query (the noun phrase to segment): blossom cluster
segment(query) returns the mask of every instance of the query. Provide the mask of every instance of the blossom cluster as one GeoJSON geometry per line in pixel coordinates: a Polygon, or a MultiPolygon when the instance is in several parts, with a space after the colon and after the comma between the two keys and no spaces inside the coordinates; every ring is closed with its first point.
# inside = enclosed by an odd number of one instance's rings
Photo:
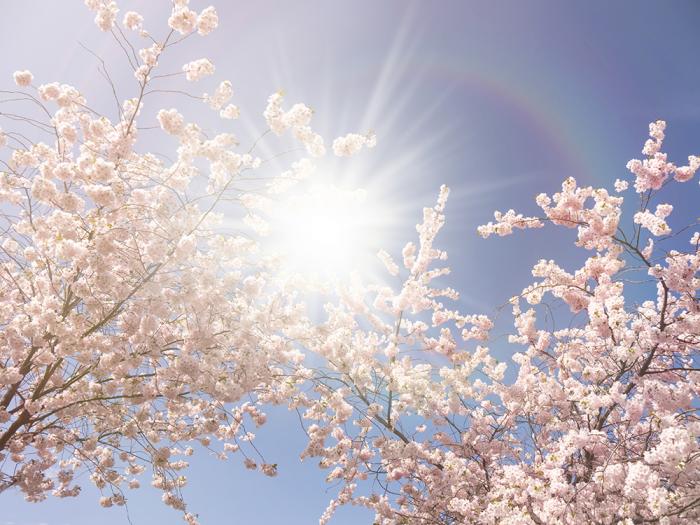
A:
{"type": "Polygon", "coordinates": [[[312,131],[309,125],[313,114],[312,108],[300,103],[294,104],[289,110],[285,111],[282,107],[284,96],[283,92],[279,91],[270,96],[264,112],[264,116],[271,131],[276,134],[280,135],[287,130],[291,130],[297,140],[299,140],[305,147],[310,155],[314,157],[319,157],[325,154],[325,148],[323,138],[318,134],[312,131]]]}
{"type": "Polygon", "coordinates": [[[628,162],[627,167],[636,177],[634,184],[636,190],[639,194],[649,190],[659,190],[671,174],[679,182],[685,182],[691,179],[700,166],[700,157],[694,155],[688,156],[688,165],[679,167],[667,160],[669,156],[661,151],[665,137],[666,122],[659,120],[649,124],[649,134],[650,138],[646,141],[642,151],[647,158],[643,160],[633,159],[628,162]]]}
{"type": "MultiPolygon", "coordinates": [[[[514,350],[508,362],[497,362],[486,345],[495,323],[485,314],[462,314],[444,303],[459,298],[455,290],[434,284],[449,274],[445,252],[435,248],[436,237],[443,225],[447,188],[443,188],[436,206],[425,209],[417,244],[409,243],[402,249],[402,266],[385,250],[378,254],[392,279],[402,280],[396,289],[386,284],[365,285],[358,279],[339,290],[340,302],[326,304],[327,320],[306,345],[325,360],[325,366],[309,373],[315,391],[296,395],[291,406],[302,411],[309,440],[301,458],[316,457],[331,483],[339,484],[338,493],[320,519],[327,524],[340,506],[353,503],[375,511],[374,523],[499,523],[540,525],[546,523],[641,523],[690,524],[700,519],[698,483],[700,478],[697,367],[700,327],[700,232],[689,233],[691,251],[672,250],[657,256],[653,236],[669,234],[673,206],[663,202],[652,207],[657,189],[643,195],[640,208],[629,221],[632,232],[624,231],[623,197],[611,196],[605,188],[581,187],[570,177],[553,196],[541,194],[535,199],[543,215],[527,217],[513,210],[495,214],[496,221],[478,228],[482,236],[511,234],[515,229],[542,228],[548,223],[578,230],[576,244],[590,254],[581,267],[569,272],[552,260],[541,259],[531,270],[535,281],[510,300],[515,331],[507,340],[514,350]],[[558,301],[575,316],[556,330],[546,321],[558,301]],[[657,283],[649,299],[633,302],[628,299],[645,293],[644,277],[657,283]]],[[[651,131],[658,137],[664,125],[655,122],[651,131]]],[[[643,172],[634,183],[641,187],[649,174],[643,172]]],[[[615,182],[617,192],[626,191],[626,181],[615,182]]],[[[653,153],[658,146],[654,140],[644,149],[653,153]]]]}
{"type": "MultiPolygon", "coordinates": [[[[650,171],[634,171],[636,188],[645,188],[639,209],[624,228],[623,197],[613,197],[603,188],[581,187],[569,177],[558,194],[536,196],[543,215],[527,217],[513,210],[495,215],[496,221],[478,228],[482,236],[511,234],[514,229],[541,228],[548,223],[578,230],[576,244],[589,254],[582,266],[569,272],[552,260],[541,259],[531,270],[535,281],[510,300],[515,330],[508,340],[514,351],[509,362],[497,362],[484,344],[495,324],[485,315],[464,315],[443,305],[458,296],[451,288],[430,286],[431,280],[447,275],[446,254],[434,247],[435,237],[444,223],[445,190],[434,208],[426,208],[419,230],[419,249],[411,242],[404,248],[402,269],[386,251],[378,254],[391,276],[404,279],[398,291],[386,285],[364,286],[357,282],[342,291],[340,304],[326,306],[328,318],[313,349],[327,360],[327,370],[315,374],[316,396],[300,396],[294,401],[314,423],[307,428],[310,439],[302,457],[317,457],[341,488],[320,521],[325,524],[340,505],[351,503],[373,509],[376,523],[469,523],[492,524],[640,523],[689,524],[700,520],[700,447],[697,414],[700,331],[700,233],[690,230],[690,250],[674,249],[657,255],[652,236],[669,234],[673,205],[662,202],[651,208],[659,188],[650,171]],[[559,301],[574,315],[557,330],[547,321],[559,301]],[[643,282],[651,278],[655,284],[648,299],[630,301],[650,292],[643,282]],[[382,490],[362,490],[372,478],[382,490]],[[355,409],[350,417],[338,394],[355,409]]],[[[651,124],[652,138],[644,148],[647,155],[658,155],[665,123],[651,124]]],[[[618,192],[627,190],[624,181],[615,182],[618,192]]]]}
{"type": "MultiPolygon", "coordinates": [[[[0,326],[0,492],[16,487],[30,501],[79,495],[83,482],[93,483],[101,492],[102,507],[125,505],[129,490],[140,488],[143,474],[151,474],[151,485],[162,491],[162,502],[180,512],[190,525],[197,522],[183,495],[189,458],[204,446],[224,460],[233,454],[243,455],[245,466],[274,477],[278,468],[255,448],[252,428],[266,423],[263,403],[287,401],[308,377],[296,339],[309,328],[297,293],[278,278],[278,261],[265,256],[254,230],[265,225],[262,215],[276,197],[315,171],[309,158],[295,158],[279,175],[263,172],[247,178],[245,172],[262,169],[263,161],[255,152],[258,136],[244,152],[231,132],[209,133],[175,107],[158,107],[157,94],[167,82],[180,82],[177,74],[154,74],[164,53],[171,52],[174,35],[208,35],[220,22],[213,6],[196,13],[185,0],[175,0],[167,22],[172,31],[160,39],[146,29],[143,15],[128,10],[119,23],[116,1],[86,0],[98,27],[122,47],[135,49],[127,61],[134,72],[136,97],[120,101],[116,115],[100,115],[90,108],[86,94],[70,84],[36,81],[30,70],[15,71],[13,81],[41,111],[16,119],[17,130],[0,134],[4,169],[0,176],[0,208],[8,225],[1,237],[0,326]],[[247,231],[233,233],[222,225],[221,205],[238,201],[249,215],[247,231]],[[148,152],[148,137],[165,132],[176,144],[172,158],[148,152]],[[48,131],[49,140],[34,130],[48,131]]],[[[310,129],[311,109],[300,103],[283,112],[280,95],[273,95],[263,117],[275,134],[289,129],[313,157],[325,154],[322,137],[310,129]]],[[[196,96],[226,120],[239,117],[231,81],[221,80],[211,95],[196,96]]],[[[184,78],[195,81],[216,73],[211,61],[204,58],[184,64],[184,78]]],[[[178,84],[164,91],[185,93],[178,84]]]]}
{"type": "Polygon", "coordinates": [[[373,148],[376,144],[376,135],[372,132],[365,135],[361,135],[356,133],[350,133],[343,137],[336,138],[333,143],[333,151],[336,156],[350,156],[358,152],[362,147],[373,148]]]}

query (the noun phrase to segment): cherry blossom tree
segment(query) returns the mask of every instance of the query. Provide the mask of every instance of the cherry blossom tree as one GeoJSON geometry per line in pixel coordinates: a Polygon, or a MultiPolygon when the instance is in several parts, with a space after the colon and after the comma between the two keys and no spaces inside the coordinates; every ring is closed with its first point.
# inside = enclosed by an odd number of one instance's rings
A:
{"type": "MultiPolygon", "coordinates": [[[[435,244],[444,223],[448,189],[444,187],[417,227],[418,241],[406,244],[398,264],[387,251],[378,253],[388,273],[386,283],[366,284],[362,275],[336,285],[320,321],[307,314],[299,281],[284,279],[261,239],[271,226],[265,219],[279,197],[313,172],[315,159],[326,154],[323,138],[310,127],[313,113],[304,103],[285,108],[283,93],[272,93],[262,115],[267,131],[242,146],[234,135],[209,131],[160,101],[166,93],[196,98],[226,123],[239,117],[231,82],[224,80],[208,95],[182,87],[216,74],[215,65],[207,58],[192,58],[178,72],[160,71],[162,57],[191,37],[210,34],[219,24],[214,7],[194,12],[186,0],[174,0],[163,34],[136,12],[120,13],[115,1],[86,0],[98,27],[116,41],[134,75],[129,98],[121,101],[103,63],[118,109],[112,116],[97,112],[80,89],[57,82],[38,82],[30,71],[15,72],[16,90],[3,92],[6,102],[21,106],[2,136],[0,290],[0,491],[21,490],[29,501],[79,495],[76,474],[88,470],[104,506],[123,505],[148,470],[165,503],[181,512],[188,523],[198,522],[182,495],[189,458],[201,445],[223,459],[239,451],[247,467],[274,477],[277,468],[254,447],[251,428],[266,423],[265,406],[277,403],[299,411],[308,441],[301,458],[315,458],[339,491],[320,520],[326,524],[340,505],[353,504],[373,510],[376,524],[455,524],[694,523],[700,520],[698,389],[700,227],[671,224],[673,206],[663,201],[667,185],[690,182],[700,165],[698,156],[679,168],[662,153],[665,123],[653,122],[641,159],[628,163],[639,205],[630,218],[623,197],[634,194],[625,180],[614,182],[615,194],[565,180],[560,193],[536,197],[542,214],[529,217],[509,210],[478,229],[483,237],[550,225],[577,230],[576,244],[587,256],[581,268],[569,271],[545,259],[533,267],[534,282],[510,300],[515,330],[509,339],[510,359],[498,362],[487,346],[495,322],[481,313],[462,313],[449,305],[459,294],[443,284],[448,279],[447,254],[435,244]],[[259,140],[288,134],[299,146],[284,156],[288,168],[278,175],[266,170],[272,159],[258,156],[259,140]],[[170,161],[149,148],[153,137],[174,142],[177,154],[170,161]],[[237,218],[233,231],[223,225],[232,216],[237,218]]],[[[334,155],[346,157],[375,144],[374,134],[350,133],[331,142],[334,155]]]]}
{"type": "MultiPolygon", "coordinates": [[[[175,73],[158,69],[161,58],[190,37],[212,33],[219,23],[214,7],[196,13],[185,0],[174,1],[163,37],[136,12],[126,12],[120,24],[115,1],[86,0],[98,27],[116,40],[133,74],[132,85],[117,87],[134,95],[122,101],[103,61],[100,70],[108,78],[118,110],[112,117],[98,113],[79,88],[56,82],[40,83],[29,70],[14,73],[17,90],[4,92],[5,102],[20,106],[12,121],[17,126],[1,133],[3,152],[0,198],[3,223],[0,260],[0,490],[20,489],[30,501],[79,495],[76,473],[89,470],[91,482],[102,492],[101,506],[124,505],[127,489],[138,488],[143,470],[152,472],[152,485],[162,490],[164,503],[181,511],[189,523],[197,522],[180,495],[187,478],[182,473],[197,442],[223,458],[240,449],[247,467],[275,476],[276,466],[265,461],[252,444],[249,428],[266,422],[260,403],[288,398],[301,378],[293,374],[303,356],[292,340],[300,327],[307,329],[296,293],[275,278],[276,260],[261,253],[256,239],[267,227],[261,214],[279,195],[314,171],[313,158],[325,155],[324,139],[309,127],[313,112],[302,103],[285,110],[282,93],[272,94],[262,116],[273,135],[292,134],[297,143],[289,169],[274,177],[262,170],[270,160],[256,156],[257,137],[244,149],[232,133],[211,134],[173,108],[160,107],[161,93],[180,94],[201,100],[225,122],[238,118],[240,109],[232,103],[232,83],[224,79],[211,94],[196,95],[181,87],[183,82],[195,82],[214,73],[215,65],[206,58],[191,60],[175,73]],[[174,161],[147,151],[154,134],[171,137],[177,147],[174,161]],[[222,226],[223,209],[242,218],[234,232],[222,226]]],[[[353,133],[334,142],[338,155],[350,155],[373,139],[353,133]]]]}
{"type": "Polygon", "coordinates": [[[527,217],[512,210],[495,213],[495,221],[478,228],[482,237],[510,235],[514,229],[541,228],[547,223],[577,230],[576,246],[589,254],[581,268],[569,272],[550,260],[540,260],[531,271],[536,281],[510,300],[516,332],[509,339],[512,358],[498,363],[484,344],[495,324],[485,315],[464,315],[446,305],[457,293],[434,282],[449,273],[446,253],[434,247],[435,236],[443,225],[447,190],[443,187],[436,207],[425,209],[423,222],[417,227],[420,242],[405,245],[400,266],[386,252],[379,253],[390,275],[400,278],[400,286],[364,286],[358,282],[343,288],[341,303],[327,306],[328,318],[312,348],[327,359],[328,370],[314,374],[315,395],[298,397],[312,423],[306,430],[311,438],[303,456],[320,458],[320,466],[331,469],[327,479],[342,485],[321,521],[326,523],[337,506],[350,503],[373,509],[380,524],[579,524],[697,523],[700,518],[700,423],[698,419],[700,320],[699,286],[700,236],[697,223],[671,228],[668,221],[674,206],[663,202],[665,186],[690,181],[700,165],[699,157],[691,156],[686,166],[675,166],[662,151],[665,122],[652,122],[643,160],[629,161],[640,206],[631,218],[623,215],[623,195],[630,192],[627,181],[615,181],[616,196],[603,188],[579,187],[573,178],[565,179],[560,193],[536,197],[543,214],[527,217]]]}

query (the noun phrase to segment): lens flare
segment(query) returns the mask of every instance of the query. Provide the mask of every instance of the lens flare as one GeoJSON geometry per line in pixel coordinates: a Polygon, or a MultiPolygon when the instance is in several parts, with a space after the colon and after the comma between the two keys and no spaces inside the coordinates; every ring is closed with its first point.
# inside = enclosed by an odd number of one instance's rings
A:
{"type": "Polygon", "coordinates": [[[311,278],[323,280],[345,277],[353,271],[363,271],[368,259],[373,257],[377,250],[373,232],[376,228],[376,219],[370,208],[364,190],[349,191],[327,186],[316,186],[306,192],[288,196],[272,214],[270,223],[274,242],[289,271],[311,278]]]}

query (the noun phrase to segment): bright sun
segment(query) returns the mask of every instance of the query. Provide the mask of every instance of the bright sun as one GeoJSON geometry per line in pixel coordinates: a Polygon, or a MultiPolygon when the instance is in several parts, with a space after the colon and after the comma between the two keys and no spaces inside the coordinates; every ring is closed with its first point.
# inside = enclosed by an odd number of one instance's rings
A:
{"type": "Polygon", "coordinates": [[[317,186],[302,194],[292,195],[279,204],[272,216],[271,225],[276,244],[289,270],[309,277],[323,280],[346,276],[353,270],[362,271],[369,256],[373,256],[378,248],[374,246],[376,223],[367,205],[365,192],[361,190],[349,191],[331,187],[317,186]]]}

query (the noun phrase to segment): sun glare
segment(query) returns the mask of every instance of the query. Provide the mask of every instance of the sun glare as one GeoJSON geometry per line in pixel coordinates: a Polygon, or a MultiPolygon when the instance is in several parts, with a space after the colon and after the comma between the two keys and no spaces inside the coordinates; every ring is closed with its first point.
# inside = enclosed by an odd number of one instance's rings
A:
{"type": "Polygon", "coordinates": [[[307,192],[290,196],[278,206],[272,218],[271,224],[275,243],[289,270],[316,279],[342,278],[353,271],[363,272],[369,258],[376,253],[375,239],[376,221],[368,205],[365,192],[361,190],[349,191],[331,187],[314,187],[307,192]]]}

